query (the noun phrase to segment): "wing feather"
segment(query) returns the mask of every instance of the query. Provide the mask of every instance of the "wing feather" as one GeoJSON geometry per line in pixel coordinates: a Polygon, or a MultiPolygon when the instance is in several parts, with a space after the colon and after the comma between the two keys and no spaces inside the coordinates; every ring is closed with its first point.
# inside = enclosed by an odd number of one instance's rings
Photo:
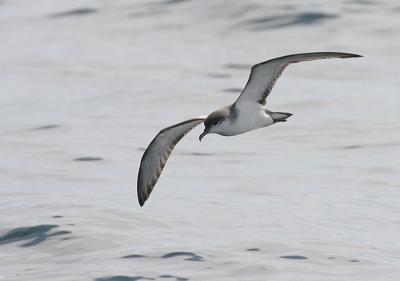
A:
{"type": "Polygon", "coordinates": [[[142,206],[148,198],[158,180],[165,165],[176,144],[190,131],[205,120],[205,116],[188,120],[163,129],[154,138],[147,148],[142,157],[137,182],[137,193],[140,206],[142,206]]]}
{"type": "Polygon", "coordinates": [[[250,102],[257,102],[263,105],[266,103],[266,99],[272,90],[276,82],[282,73],[289,64],[299,62],[333,58],[341,58],[362,57],[359,55],[347,53],[331,52],[316,52],[312,53],[304,53],[285,56],[269,60],[252,66],[250,76],[244,89],[234,105],[240,106],[240,104],[250,102]]]}

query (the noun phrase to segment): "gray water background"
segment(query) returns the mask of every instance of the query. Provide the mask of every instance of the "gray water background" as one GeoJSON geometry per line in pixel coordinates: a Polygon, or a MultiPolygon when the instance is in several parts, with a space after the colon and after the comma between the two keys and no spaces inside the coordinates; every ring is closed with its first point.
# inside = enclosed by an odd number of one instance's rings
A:
{"type": "Polygon", "coordinates": [[[400,97],[399,93],[400,5],[397,1],[177,1],[80,0],[68,1],[38,0],[2,0],[0,7],[0,280],[86,280],[109,281],[161,280],[399,280],[400,276],[400,97]],[[234,137],[209,136],[200,144],[197,139],[202,130],[201,125],[178,144],[146,206],[140,209],[136,197],[136,177],[142,151],[160,129],[188,118],[206,114],[235,100],[247,79],[251,65],[277,56],[310,51],[343,51],[364,55],[363,59],[327,60],[293,65],[286,70],[269,97],[268,105],[271,110],[293,112],[288,122],[234,137]]]}

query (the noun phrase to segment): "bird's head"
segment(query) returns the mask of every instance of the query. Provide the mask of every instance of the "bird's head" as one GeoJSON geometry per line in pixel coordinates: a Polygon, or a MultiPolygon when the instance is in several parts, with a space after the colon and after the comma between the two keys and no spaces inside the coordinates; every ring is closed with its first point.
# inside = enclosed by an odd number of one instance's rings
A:
{"type": "Polygon", "coordinates": [[[225,115],[224,112],[218,111],[216,111],[212,113],[205,119],[204,124],[205,128],[203,132],[199,137],[199,139],[200,143],[202,139],[208,134],[215,133],[219,133],[219,126],[223,123],[225,119],[225,115]]]}

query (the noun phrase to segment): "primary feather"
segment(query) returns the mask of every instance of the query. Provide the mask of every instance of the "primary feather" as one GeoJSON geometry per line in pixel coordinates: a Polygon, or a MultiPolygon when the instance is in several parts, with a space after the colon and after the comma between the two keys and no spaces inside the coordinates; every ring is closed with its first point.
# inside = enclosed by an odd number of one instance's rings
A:
{"type": "Polygon", "coordinates": [[[138,175],[137,188],[137,192],[139,203],[142,206],[149,196],[159,178],[160,175],[171,153],[177,143],[191,130],[196,126],[204,121],[206,117],[200,117],[188,120],[163,129],[156,136],[148,146],[142,157],[138,175]]]}
{"type": "Polygon", "coordinates": [[[237,100],[236,99],[235,105],[239,107],[244,103],[253,102],[257,102],[263,105],[266,103],[266,99],[270,93],[276,82],[282,73],[289,64],[299,62],[316,60],[334,58],[342,58],[361,57],[360,55],[336,52],[316,52],[312,53],[305,53],[290,55],[272,59],[252,66],[250,75],[245,87],[237,100]]]}

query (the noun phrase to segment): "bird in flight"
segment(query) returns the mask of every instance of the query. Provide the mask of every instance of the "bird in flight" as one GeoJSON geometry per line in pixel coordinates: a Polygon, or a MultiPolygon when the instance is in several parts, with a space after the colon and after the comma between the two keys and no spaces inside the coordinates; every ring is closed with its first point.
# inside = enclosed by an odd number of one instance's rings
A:
{"type": "Polygon", "coordinates": [[[243,90],[237,100],[232,104],[217,110],[206,116],[197,117],[184,121],[163,129],[159,132],[151,142],[145,151],[141,160],[137,182],[137,193],[140,206],[143,206],[153,189],[174,147],[181,139],[184,136],[196,126],[204,122],[205,129],[199,137],[200,142],[207,134],[213,133],[225,136],[233,136],[280,122],[285,122],[293,114],[284,112],[272,112],[265,107],[266,100],[277,80],[288,65],[292,63],[315,60],[333,58],[344,58],[361,57],[360,55],[336,52],[314,52],[289,55],[272,59],[252,66],[249,78],[243,90]]]}

